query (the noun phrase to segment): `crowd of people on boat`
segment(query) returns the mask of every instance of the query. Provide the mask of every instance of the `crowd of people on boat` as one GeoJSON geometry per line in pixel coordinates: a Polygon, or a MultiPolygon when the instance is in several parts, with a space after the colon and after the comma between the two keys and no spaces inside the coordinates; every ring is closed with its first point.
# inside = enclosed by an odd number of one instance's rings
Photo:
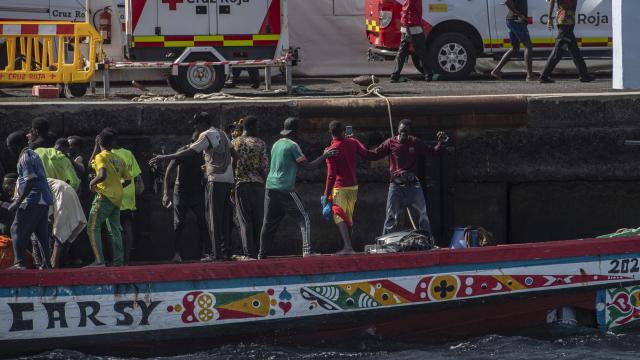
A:
{"type": "MultiPolygon", "coordinates": [[[[174,245],[173,262],[182,262],[186,240],[183,235],[188,213],[193,212],[197,223],[199,248],[202,262],[261,259],[268,257],[279,225],[287,215],[300,227],[303,257],[315,255],[310,233],[310,217],[296,188],[297,170],[327,166],[326,186],[321,201],[323,216],[336,224],[343,242],[339,255],[355,253],[351,241],[353,217],[358,191],[356,161],[372,161],[389,157],[389,186],[383,234],[395,232],[403,211],[408,209],[416,228],[431,233],[424,194],[417,175],[418,157],[442,153],[447,135],[439,131],[436,145],[432,146],[411,135],[411,120],[400,120],[397,132],[374,149],[367,149],[352,133],[351,127],[334,120],[328,125],[332,140],[319,157],[308,160],[297,141],[300,130],[300,118],[285,118],[280,137],[270,148],[260,136],[258,118],[247,115],[226,131],[222,130],[218,119],[205,112],[194,114],[190,124],[194,131],[190,141],[173,154],[155,155],[148,163],[153,169],[165,164],[161,205],[173,209],[174,245]],[[231,233],[234,222],[238,224],[242,247],[242,254],[232,254],[231,233]],[[175,172],[175,185],[170,189],[171,178],[175,172]]],[[[60,267],[69,262],[60,260],[68,256],[70,244],[77,239],[88,240],[94,260],[88,267],[120,266],[130,264],[137,196],[145,191],[141,168],[132,151],[119,146],[117,129],[105,128],[97,135],[91,156],[86,160],[82,155],[83,140],[76,136],[57,139],[49,130],[49,123],[43,118],[35,118],[30,132],[18,131],[11,133],[6,140],[7,149],[17,157],[16,173],[5,174],[0,195],[0,250],[4,246],[0,267],[15,269],[60,267]],[[12,249],[12,256],[5,256],[12,249]]]]}

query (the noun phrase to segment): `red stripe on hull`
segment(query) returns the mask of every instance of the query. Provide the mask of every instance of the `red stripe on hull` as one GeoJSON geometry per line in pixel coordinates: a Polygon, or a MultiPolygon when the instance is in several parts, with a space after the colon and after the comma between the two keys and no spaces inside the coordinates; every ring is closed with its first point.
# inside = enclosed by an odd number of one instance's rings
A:
{"type": "Polygon", "coordinates": [[[422,343],[429,342],[435,343],[453,339],[492,334],[502,334],[513,335],[512,331],[525,331],[546,325],[546,315],[548,310],[569,306],[586,309],[594,309],[596,294],[592,291],[571,294],[552,294],[526,299],[512,298],[506,301],[472,304],[437,310],[420,312],[411,312],[404,316],[397,315],[385,322],[372,321],[375,334],[386,339],[408,340],[422,343]]]}
{"type": "Polygon", "coordinates": [[[0,272],[0,287],[49,286],[73,285],[116,284],[151,282],[189,281],[281,276],[297,276],[336,273],[394,270],[449,265],[479,264],[512,261],[524,261],[632,253],[640,253],[640,237],[595,239],[512,245],[482,248],[454,250],[447,249],[425,252],[381,254],[374,255],[360,254],[345,257],[331,256],[322,256],[307,258],[277,258],[246,262],[227,262],[223,263],[139,266],[100,268],[66,269],[43,271],[33,270],[0,272]]]}

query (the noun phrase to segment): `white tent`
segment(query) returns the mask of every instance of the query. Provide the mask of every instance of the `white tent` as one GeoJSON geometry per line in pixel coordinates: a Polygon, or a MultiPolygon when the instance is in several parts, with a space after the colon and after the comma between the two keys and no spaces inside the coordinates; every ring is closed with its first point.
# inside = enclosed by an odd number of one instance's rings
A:
{"type": "MultiPolygon", "coordinates": [[[[314,76],[341,75],[358,75],[367,74],[388,75],[393,69],[393,61],[381,62],[368,62],[367,53],[369,46],[365,30],[365,0],[288,0],[288,9],[290,44],[301,48],[300,55],[302,60],[295,70],[297,75],[314,76]]],[[[413,71],[413,66],[409,63],[406,71],[413,71]]]]}

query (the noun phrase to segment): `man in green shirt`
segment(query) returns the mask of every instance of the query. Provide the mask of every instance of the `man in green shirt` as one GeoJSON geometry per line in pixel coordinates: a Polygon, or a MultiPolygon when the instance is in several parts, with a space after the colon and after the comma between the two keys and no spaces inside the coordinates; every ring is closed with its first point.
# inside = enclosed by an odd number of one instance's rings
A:
{"type": "Polygon", "coordinates": [[[130,175],[134,180],[128,185],[123,188],[122,203],[120,207],[120,221],[123,229],[124,251],[124,264],[128,265],[130,260],[130,256],[134,241],[134,229],[136,205],[136,196],[140,195],[144,190],[144,184],[141,177],[141,170],[137,161],[134,155],[130,150],[120,147],[118,139],[119,135],[117,130],[112,128],[107,128],[103,130],[113,134],[113,146],[112,153],[118,156],[123,160],[130,175]]]}
{"type": "Polygon", "coordinates": [[[266,247],[271,244],[279,224],[286,214],[292,216],[300,227],[302,235],[302,248],[303,256],[311,255],[310,228],[310,223],[308,214],[299,195],[295,192],[295,185],[298,166],[308,169],[316,168],[323,164],[324,160],[337,154],[337,150],[329,150],[313,161],[309,162],[296,142],[299,119],[291,116],[284,121],[284,128],[280,133],[283,137],[274,143],[271,152],[270,170],[266,181],[265,202],[264,207],[265,211],[264,220],[260,236],[260,247],[258,258],[261,259],[267,256],[266,247]]]}
{"type": "Polygon", "coordinates": [[[66,138],[60,138],[55,143],[55,147],[49,148],[40,147],[34,150],[41,160],[45,171],[46,177],[63,181],[71,186],[76,192],[79,190],[80,180],[70,159],[66,154],[68,145],[66,138]]]}

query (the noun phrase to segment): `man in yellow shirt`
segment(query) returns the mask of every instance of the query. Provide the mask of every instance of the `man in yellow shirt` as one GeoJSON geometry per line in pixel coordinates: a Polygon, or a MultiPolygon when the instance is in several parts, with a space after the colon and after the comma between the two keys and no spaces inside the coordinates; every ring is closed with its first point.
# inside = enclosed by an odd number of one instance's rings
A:
{"type": "Polygon", "coordinates": [[[134,181],[127,186],[123,187],[123,195],[122,204],[120,208],[120,219],[123,230],[124,258],[124,264],[128,266],[130,259],[130,255],[134,244],[136,201],[136,196],[141,195],[144,190],[144,184],[141,175],[142,172],[134,155],[130,150],[123,148],[119,146],[118,131],[112,128],[105,128],[104,132],[111,132],[114,136],[114,140],[112,153],[120,157],[124,162],[127,169],[134,181]]]}
{"type": "Polygon", "coordinates": [[[103,131],[96,138],[95,156],[93,164],[96,175],[90,182],[90,188],[96,195],[91,208],[88,221],[88,234],[96,260],[91,266],[104,266],[104,259],[102,248],[101,226],[105,223],[111,236],[111,244],[113,256],[113,265],[120,266],[124,264],[124,257],[120,219],[120,209],[123,197],[123,190],[131,181],[131,177],[123,160],[112,152],[114,137],[113,133],[103,131]]]}

